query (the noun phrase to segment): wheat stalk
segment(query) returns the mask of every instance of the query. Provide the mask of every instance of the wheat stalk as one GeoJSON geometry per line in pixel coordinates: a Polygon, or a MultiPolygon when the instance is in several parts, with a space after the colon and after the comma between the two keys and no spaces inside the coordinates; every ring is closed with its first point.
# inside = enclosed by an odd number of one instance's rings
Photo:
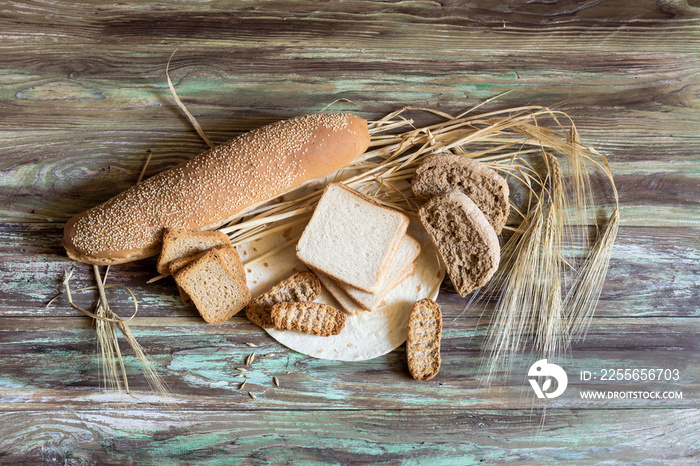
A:
{"type": "MultiPolygon", "coordinates": [[[[510,182],[524,187],[529,195],[521,205],[511,204],[511,210],[522,219],[517,226],[510,225],[504,229],[511,235],[502,247],[501,266],[492,280],[480,293],[480,297],[498,295],[497,306],[490,323],[485,350],[489,377],[531,343],[538,352],[553,356],[566,349],[570,342],[584,335],[600,295],[619,223],[618,196],[606,157],[583,145],[571,118],[563,112],[537,106],[525,106],[475,114],[476,110],[499,95],[454,116],[434,109],[405,107],[369,123],[371,139],[368,151],[357,161],[326,181],[340,182],[369,196],[381,204],[414,215],[422,201],[411,194],[410,183],[416,169],[426,157],[438,153],[450,153],[482,161],[506,176],[510,182]],[[594,200],[589,178],[590,168],[603,172],[612,186],[616,208],[581,264],[564,260],[564,243],[575,238],[574,223],[583,228],[592,216],[594,200]],[[415,126],[416,119],[407,117],[411,111],[438,118],[437,122],[420,127],[415,126]],[[549,121],[553,127],[543,126],[541,121],[549,121]],[[566,279],[572,270],[573,280],[566,279]]],[[[316,189],[303,195],[281,196],[233,220],[222,229],[236,246],[306,222],[317,203],[324,187],[322,182],[316,189]]],[[[124,321],[111,312],[104,296],[104,282],[95,268],[101,299],[94,314],[81,310],[96,319],[103,371],[110,386],[121,390],[121,379],[129,392],[124,366],[116,339],[115,326],[120,329],[137,356],[154,390],[165,393],[165,388],[124,321]]],[[[185,112],[200,136],[211,146],[200,127],[178,98],[166,69],[168,84],[178,106],[185,112]]],[[[297,238],[290,238],[281,248],[294,244],[297,238]]]]}
{"type": "MultiPolygon", "coordinates": [[[[410,183],[416,169],[425,158],[436,153],[450,153],[479,160],[526,189],[528,196],[523,205],[512,205],[512,211],[522,219],[519,225],[508,225],[510,236],[503,246],[501,266],[489,285],[479,295],[483,297],[498,294],[497,306],[491,320],[485,349],[488,375],[508,365],[515,354],[528,347],[547,356],[562,354],[573,340],[582,336],[590,321],[602,288],[619,220],[619,210],[614,210],[603,233],[589,248],[587,259],[580,261],[565,257],[568,253],[564,245],[586,236],[581,233],[594,216],[594,196],[591,191],[590,170],[598,170],[610,181],[617,205],[617,194],[609,165],[603,155],[582,145],[577,130],[567,114],[544,107],[528,106],[474,114],[470,109],[456,116],[430,109],[403,108],[369,123],[371,137],[370,148],[360,159],[328,181],[340,182],[369,196],[378,202],[409,214],[415,214],[422,201],[411,194],[410,183]],[[415,126],[416,119],[407,117],[407,113],[416,111],[432,114],[441,121],[420,127],[415,126]]],[[[303,223],[314,208],[326,184],[320,184],[317,189],[299,198],[286,196],[233,221],[223,229],[236,244],[303,223]]]]}

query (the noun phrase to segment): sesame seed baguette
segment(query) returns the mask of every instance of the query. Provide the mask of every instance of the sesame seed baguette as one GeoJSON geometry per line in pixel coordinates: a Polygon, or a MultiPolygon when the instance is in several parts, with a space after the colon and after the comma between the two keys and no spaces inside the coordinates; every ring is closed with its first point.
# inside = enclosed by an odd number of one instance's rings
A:
{"type": "Polygon", "coordinates": [[[271,124],[249,132],[144,181],[104,203],[70,219],[65,226],[63,244],[69,257],[82,262],[99,265],[124,263],[156,255],[160,252],[162,235],[164,228],[199,230],[215,229],[275,197],[316,179],[332,174],[364,153],[370,143],[366,120],[347,114],[331,113],[302,116],[271,124]]]}

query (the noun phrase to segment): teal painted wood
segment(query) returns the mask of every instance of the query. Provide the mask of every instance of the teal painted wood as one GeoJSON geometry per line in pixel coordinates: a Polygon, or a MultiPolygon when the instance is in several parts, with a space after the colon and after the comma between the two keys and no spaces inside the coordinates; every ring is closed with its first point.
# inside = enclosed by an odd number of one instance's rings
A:
{"type": "MultiPolygon", "coordinates": [[[[224,324],[211,326],[196,318],[136,318],[131,325],[133,333],[171,389],[172,400],[164,400],[153,396],[131,351],[123,344],[129,384],[137,399],[123,398],[126,404],[142,409],[167,401],[182,409],[294,409],[352,409],[497,408],[524,409],[539,405],[526,379],[528,367],[539,358],[526,353],[514,359],[510,375],[499,373],[491,387],[484,384],[481,353],[488,323],[476,317],[456,316],[446,307],[442,347],[442,367],[437,377],[427,383],[418,383],[407,372],[405,349],[401,347],[387,355],[367,361],[346,362],[315,359],[286,349],[241,316],[224,324]],[[245,365],[246,358],[255,351],[256,357],[252,365],[245,365]],[[247,369],[248,380],[241,377],[240,367],[247,369]],[[245,390],[239,390],[243,380],[247,380],[245,390]],[[278,378],[280,386],[273,384],[273,376],[278,378]],[[248,390],[256,395],[256,399],[249,398],[248,390]]],[[[569,387],[563,396],[545,403],[550,408],[596,408],[603,402],[582,400],[580,392],[587,390],[683,391],[683,398],[651,400],[636,398],[606,402],[616,408],[700,407],[696,394],[700,389],[700,342],[697,337],[697,318],[598,318],[593,320],[585,341],[576,343],[567,357],[557,360],[569,373],[569,387]],[[619,369],[678,369],[678,380],[651,382],[632,381],[580,382],[578,372],[619,369]]],[[[120,401],[119,395],[101,392],[95,349],[94,331],[87,318],[41,318],[42,324],[37,326],[37,318],[5,318],[0,335],[0,365],[3,369],[0,403],[6,410],[37,410],[43,407],[60,406],[66,409],[89,409],[96,404],[120,401]]]]}
{"type": "MultiPolygon", "coordinates": [[[[664,228],[622,227],[613,251],[606,283],[596,315],[603,317],[651,317],[700,316],[698,280],[700,273],[700,230],[689,228],[664,228]]],[[[0,309],[0,316],[78,316],[63,300],[48,309],[44,309],[49,300],[61,291],[61,278],[64,271],[75,266],[72,287],[93,286],[92,267],[69,261],[61,245],[63,224],[59,223],[18,223],[0,225],[0,291],[6,298],[0,309]]],[[[137,294],[141,304],[140,316],[196,316],[195,308],[182,305],[173,280],[169,278],[150,284],[145,283],[157,275],[154,259],[111,267],[109,283],[125,284],[137,294]]],[[[468,301],[452,294],[451,288],[445,286],[442,299],[448,316],[459,315],[468,301]]],[[[127,292],[109,292],[114,301],[113,306],[122,315],[130,315],[133,305],[127,292]]],[[[85,297],[75,296],[85,306],[89,305],[92,294],[88,293],[85,297]]],[[[485,312],[485,318],[490,318],[490,309],[480,308],[472,312],[485,312]]]]}
{"type": "MultiPolygon", "coordinates": [[[[697,420],[697,409],[700,211],[700,117],[698,112],[700,23],[699,8],[686,2],[482,2],[478,5],[449,2],[231,2],[215,1],[123,4],[50,0],[9,4],[0,24],[0,216],[0,462],[126,463],[302,462],[306,464],[351,463],[463,464],[513,462],[528,464],[590,463],[612,461],[663,463],[695,461],[699,446],[697,420]],[[529,399],[514,398],[527,382],[510,378],[486,390],[477,383],[479,353],[493,302],[464,312],[464,302],[445,284],[440,299],[446,318],[442,371],[436,380],[421,385],[408,377],[402,349],[372,361],[350,364],[319,361],[289,352],[240,317],[220,327],[205,326],[192,309],[182,306],[170,280],[145,285],[155,273],[152,260],[112,268],[110,281],[128,284],[138,295],[143,308],[132,327],[175,394],[176,415],[156,403],[125,345],[130,381],[139,399],[127,399],[128,412],[100,391],[90,321],[60,303],[46,310],[45,303],[60,287],[61,274],[69,264],[60,245],[62,225],[69,216],[100,203],[135,183],[148,151],[154,155],[147,174],[153,174],[206,149],[170,99],[164,77],[165,61],[178,46],[170,71],[179,94],[215,143],[279,118],[321,110],[339,97],[353,100],[333,106],[374,119],[405,105],[421,105],[454,112],[507,90],[515,90],[480,110],[536,104],[559,108],[572,116],[584,142],[609,156],[621,197],[622,225],[605,288],[587,340],[575,344],[570,361],[572,371],[598,365],[673,364],[682,370],[687,399],[644,406],[630,399],[613,410],[572,399],[578,383],[561,400],[552,400],[544,421],[529,399]],[[251,351],[245,342],[260,344],[258,351],[276,355],[256,361],[250,384],[258,400],[238,391],[235,369],[251,351]]],[[[92,286],[90,267],[77,266],[73,286],[92,286]]],[[[131,312],[124,293],[111,295],[114,307],[124,316],[131,312]]],[[[80,296],[87,307],[95,296],[80,296]]]]}
{"type": "Polygon", "coordinates": [[[693,409],[674,411],[653,409],[641,410],[549,410],[541,428],[542,412],[529,410],[379,410],[344,412],[331,411],[253,412],[224,410],[212,411],[185,411],[173,414],[132,408],[129,412],[103,412],[99,410],[7,412],[0,414],[0,452],[18,461],[66,464],[97,463],[121,464],[131,462],[142,464],[218,464],[224,462],[247,464],[424,464],[447,465],[504,464],[598,464],[621,458],[630,463],[689,464],[696,461],[700,439],[696,420],[700,411],[693,409]]]}

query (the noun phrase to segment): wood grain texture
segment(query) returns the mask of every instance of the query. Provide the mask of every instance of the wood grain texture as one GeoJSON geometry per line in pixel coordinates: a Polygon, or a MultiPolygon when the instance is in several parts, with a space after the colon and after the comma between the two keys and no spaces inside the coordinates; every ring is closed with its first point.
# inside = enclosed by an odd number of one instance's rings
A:
{"type": "Polygon", "coordinates": [[[237,464],[423,464],[451,465],[498,464],[593,464],[609,462],[612,458],[624,458],[628,463],[687,464],[695,461],[700,440],[696,423],[697,409],[681,410],[671,417],[667,410],[589,410],[560,410],[547,412],[545,426],[537,429],[542,413],[523,410],[425,410],[418,411],[386,410],[358,411],[295,412],[293,425],[285,413],[264,411],[185,411],[176,416],[145,410],[130,410],[128,419],[116,413],[93,411],[54,411],[8,412],[0,414],[0,459],[11,458],[19,462],[53,464],[220,464],[223,458],[237,464]]]}
{"type": "MultiPolygon", "coordinates": [[[[698,317],[700,313],[698,302],[700,298],[700,230],[689,228],[666,228],[622,227],[614,248],[606,281],[596,315],[603,317],[698,317]]],[[[48,301],[62,291],[61,282],[64,271],[74,266],[72,287],[79,288],[94,285],[91,266],[69,262],[61,245],[62,223],[9,223],[0,226],[0,291],[5,297],[0,316],[75,316],[76,312],[69,308],[65,299],[46,309],[48,301]]],[[[154,258],[111,268],[109,282],[123,284],[135,291],[142,302],[141,316],[196,316],[194,308],[182,305],[174,282],[170,277],[148,285],[146,281],[157,276],[154,258]]],[[[116,290],[110,293],[114,309],[121,315],[130,315],[134,306],[127,292],[116,290]]],[[[461,312],[468,300],[453,296],[450,287],[444,287],[443,291],[447,293],[444,312],[449,316],[461,312]]],[[[88,307],[96,295],[89,292],[84,295],[77,295],[75,300],[88,307]]],[[[479,309],[488,318],[491,312],[487,309],[479,309]]]]}
{"type": "MultiPolygon", "coordinates": [[[[409,463],[468,464],[516,462],[524,464],[587,464],[614,461],[655,464],[696,462],[700,452],[698,428],[700,275],[700,6],[695,0],[506,2],[394,1],[320,2],[275,0],[117,3],[93,1],[29,0],[5,4],[0,15],[0,421],[0,464],[296,463],[313,464],[409,463]],[[213,141],[219,144],[243,132],[278,119],[321,110],[340,97],[334,108],[372,119],[409,104],[455,112],[510,89],[511,93],[481,108],[485,110],[539,104],[566,111],[575,121],[584,142],[608,156],[620,194],[622,224],[602,296],[586,340],[575,344],[567,360],[571,388],[559,399],[536,404],[524,379],[510,375],[488,389],[479,384],[479,356],[494,302],[468,308],[445,281],[439,299],[445,318],[441,374],[425,385],[410,379],[403,348],[375,360],[353,364],[316,360],[288,351],[240,316],[216,328],[203,323],[192,309],[182,305],[171,279],[145,284],[156,273],[154,260],[112,267],[109,282],[127,284],[138,296],[142,307],[131,328],[173,391],[177,415],[163,408],[147,388],[129,349],[123,346],[135,398],[125,398],[125,412],[114,395],[101,392],[91,323],[60,300],[46,310],[46,302],[59,290],[63,271],[71,265],[59,244],[66,219],[111,197],[134,184],[150,151],[149,176],[200,153],[207,148],[171,101],[165,79],[165,63],[178,46],[170,70],[179,95],[213,141]],[[593,402],[575,398],[584,385],[573,374],[596,367],[650,366],[678,367],[683,378],[676,384],[646,384],[653,390],[684,390],[682,400],[593,402]],[[245,343],[259,344],[249,383],[256,400],[239,391],[235,370],[252,351],[245,343]]],[[[126,292],[114,291],[109,294],[114,309],[124,317],[133,311],[126,292]]],[[[76,265],[73,287],[93,285],[90,267],[76,265]]],[[[532,360],[525,354],[514,365],[521,375],[532,360]]],[[[95,301],[94,293],[77,297],[87,307],[95,301]]]]}
{"type": "MultiPolygon", "coordinates": [[[[484,386],[480,360],[487,323],[478,318],[444,316],[441,372],[428,383],[417,382],[408,373],[404,346],[384,356],[367,361],[350,363],[316,359],[287,350],[254,325],[239,317],[218,326],[209,326],[197,318],[136,318],[131,325],[133,333],[155,364],[158,371],[171,388],[173,405],[183,409],[322,409],[412,409],[496,408],[527,409],[537,403],[524,375],[536,357],[527,353],[513,361],[513,376],[502,375],[490,386],[484,386]],[[239,367],[248,368],[246,390],[238,390],[241,382],[239,367]],[[254,350],[257,356],[253,364],[247,366],[243,363],[254,350]],[[278,377],[281,387],[275,386],[271,377],[278,377]],[[258,399],[249,398],[247,391],[253,392],[258,399]],[[259,348],[251,349],[246,343],[256,344],[259,348]]],[[[692,394],[700,390],[700,369],[696,362],[700,354],[694,319],[682,318],[655,319],[641,327],[638,319],[615,319],[597,318],[589,329],[586,340],[574,345],[571,356],[560,360],[569,373],[569,390],[556,400],[547,400],[546,407],[594,408],[607,402],[583,400],[579,394],[582,390],[680,390],[686,395],[680,399],[654,400],[653,407],[700,407],[700,403],[692,394]],[[580,382],[577,377],[580,370],[599,370],[620,367],[679,369],[679,381],[646,383],[580,382]]],[[[45,326],[37,329],[32,318],[4,318],[0,339],[0,367],[5,367],[4,386],[0,387],[0,401],[5,410],[67,409],[89,409],[96,404],[120,401],[115,393],[102,393],[94,354],[95,338],[88,319],[44,318],[45,326]]],[[[125,404],[143,407],[166,401],[152,395],[132,352],[124,345],[127,373],[136,398],[124,398],[125,404]]],[[[649,408],[649,399],[615,400],[613,407],[649,408]]]]}

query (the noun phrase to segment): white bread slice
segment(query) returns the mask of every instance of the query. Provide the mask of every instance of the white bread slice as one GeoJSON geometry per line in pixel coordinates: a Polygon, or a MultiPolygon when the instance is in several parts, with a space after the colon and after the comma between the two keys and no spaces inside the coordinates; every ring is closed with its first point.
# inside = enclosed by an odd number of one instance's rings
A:
{"type": "Polygon", "coordinates": [[[218,231],[197,231],[173,229],[166,229],[163,238],[163,246],[157,264],[157,269],[160,274],[165,275],[169,275],[169,263],[174,260],[186,256],[198,253],[219,245],[231,245],[230,241],[227,235],[218,231]]]}
{"type": "Polygon", "coordinates": [[[297,245],[297,256],[305,264],[318,270],[338,281],[368,292],[378,291],[389,268],[390,261],[396,252],[409,224],[408,216],[382,205],[369,198],[341,184],[333,183],[326,188],[314,212],[297,245]]]}
{"type": "Polygon", "coordinates": [[[204,320],[211,324],[218,324],[227,320],[246,306],[250,300],[251,294],[247,286],[227,264],[220,250],[211,249],[175,274],[175,278],[179,286],[190,296],[204,320]]]}
{"type": "Polygon", "coordinates": [[[351,299],[364,310],[369,311],[373,311],[380,307],[391,290],[392,290],[406,279],[414,274],[416,270],[415,266],[412,262],[403,270],[397,278],[376,293],[369,293],[341,284],[337,284],[346,294],[351,299]]]}
{"type": "Polygon", "coordinates": [[[364,310],[359,304],[349,297],[335,281],[323,273],[317,270],[313,270],[317,277],[318,277],[322,284],[329,292],[345,312],[350,315],[354,315],[364,310]]]}
{"type": "Polygon", "coordinates": [[[415,239],[408,235],[404,235],[397,252],[393,259],[381,289],[374,293],[369,293],[347,285],[342,284],[338,284],[343,291],[351,298],[365,309],[371,311],[380,306],[384,298],[388,292],[409,276],[416,272],[413,263],[420,253],[421,249],[420,244],[415,239]]]}

